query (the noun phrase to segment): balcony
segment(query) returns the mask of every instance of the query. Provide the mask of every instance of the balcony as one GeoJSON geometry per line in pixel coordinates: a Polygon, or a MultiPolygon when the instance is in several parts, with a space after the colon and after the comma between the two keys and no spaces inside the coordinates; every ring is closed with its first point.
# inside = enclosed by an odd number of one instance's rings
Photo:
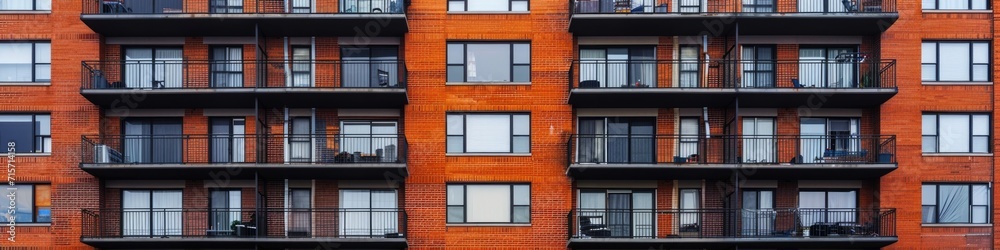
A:
{"type": "Polygon", "coordinates": [[[253,179],[258,175],[281,179],[383,179],[397,176],[401,178],[407,176],[407,143],[402,134],[366,135],[328,134],[276,134],[200,135],[184,134],[180,135],[123,135],[83,136],[81,150],[81,168],[95,177],[106,179],[213,179],[222,176],[232,179],[253,179]]]}
{"type": "Polygon", "coordinates": [[[786,209],[696,209],[664,210],[642,209],[574,209],[569,214],[570,236],[569,247],[573,249],[629,249],[692,248],[719,249],[738,248],[812,248],[820,245],[826,248],[867,249],[884,247],[897,241],[895,209],[818,209],[790,208],[786,209]]]}
{"type": "Polygon", "coordinates": [[[355,249],[405,249],[407,245],[406,237],[407,219],[405,211],[393,208],[355,209],[344,208],[336,209],[319,209],[315,208],[297,209],[221,209],[207,208],[193,209],[183,208],[171,209],[156,208],[152,209],[123,209],[82,210],[81,242],[100,249],[195,248],[218,249],[290,248],[307,249],[337,247],[355,249]]]}
{"type": "Polygon", "coordinates": [[[813,180],[860,179],[878,178],[896,169],[896,136],[883,135],[839,136],[811,135],[715,135],[711,136],[663,135],[572,135],[569,141],[568,154],[570,163],[566,173],[576,179],[731,179],[735,173],[744,179],[813,180]]]}
{"type": "Polygon", "coordinates": [[[897,93],[895,60],[868,60],[864,58],[844,58],[837,60],[769,60],[747,61],[716,60],[704,61],[650,60],[575,60],[570,69],[570,104],[577,108],[648,108],[653,107],[674,108],[732,107],[738,98],[739,107],[754,108],[806,107],[827,108],[862,108],[877,107],[887,101],[897,93]]]}
{"type": "Polygon", "coordinates": [[[570,32],[578,36],[679,36],[702,35],[718,36],[735,34],[746,35],[877,35],[887,30],[899,17],[895,0],[795,0],[789,1],[749,0],[570,0],[570,32]]]}
{"type": "Polygon", "coordinates": [[[251,108],[258,106],[275,105],[292,108],[400,108],[408,102],[406,91],[407,71],[403,60],[351,60],[331,61],[319,60],[297,61],[254,61],[160,60],[130,60],[126,61],[90,61],[82,63],[81,94],[93,103],[104,108],[117,109],[148,108],[251,108]]]}
{"type": "Polygon", "coordinates": [[[147,0],[83,0],[81,20],[94,31],[105,36],[182,37],[213,36],[327,36],[400,37],[408,31],[405,9],[407,0],[340,0],[334,3],[323,1],[290,1],[258,0],[223,1],[147,0]]]}

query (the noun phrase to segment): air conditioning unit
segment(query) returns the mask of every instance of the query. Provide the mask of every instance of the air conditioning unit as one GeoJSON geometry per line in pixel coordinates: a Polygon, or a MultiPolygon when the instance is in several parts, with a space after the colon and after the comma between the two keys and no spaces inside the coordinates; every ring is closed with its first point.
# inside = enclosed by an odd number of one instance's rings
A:
{"type": "Polygon", "coordinates": [[[123,163],[123,158],[121,153],[115,150],[107,145],[95,145],[94,163],[123,163]]]}

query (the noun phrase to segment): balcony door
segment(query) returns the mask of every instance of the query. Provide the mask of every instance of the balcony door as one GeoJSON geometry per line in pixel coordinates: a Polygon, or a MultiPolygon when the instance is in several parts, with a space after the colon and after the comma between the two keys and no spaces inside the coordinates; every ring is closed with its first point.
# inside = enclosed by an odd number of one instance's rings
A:
{"type": "Polygon", "coordinates": [[[183,154],[182,127],[180,118],[128,118],[123,121],[123,134],[122,141],[125,161],[129,163],[181,163],[183,154]]]}
{"type": "Polygon", "coordinates": [[[241,191],[236,188],[231,190],[212,190],[210,193],[210,204],[211,208],[209,224],[210,228],[209,235],[235,235],[233,226],[237,222],[242,223],[241,212],[241,191]]]}
{"type": "Polygon", "coordinates": [[[396,162],[398,151],[398,136],[397,123],[394,121],[345,121],[341,123],[341,139],[340,137],[341,152],[347,152],[353,154],[359,154],[367,157],[359,157],[363,162],[366,159],[372,159],[367,161],[378,162],[396,162]]]}
{"type": "Polygon", "coordinates": [[[183,230],[182,197],[182,190],[143,190],[127,189],[122,191],[121,203],[122,207],[122,236],[131,237],[146,237],[165,238],[169,236],[182,235],[183,230]]]}
{"type": "Polygon", "coordinates": [[[222,88],[243,87],[243,49],[239,46],[221,46],[212,48],[211,57],[211,86],[215,88],[222,88]]]}
{"type": "Polygon", "coordinates": [[[858,118],[801,118],[800,129],[801,140],[800,145],[804,163],[815,163],[822,162],[824,157],[828,151],[853,152],[857,152],[861,149],[859,134],[860,123],[858,118]]]}
{"type": "Polygon", "coordinates": [[[579,119],[578,154],[577,161],[581,163],[654,163],[655,142],[654,131],[654,118],[650,117],[588,117],[579,119]]]}
{"type": "Polygon", "coordinates": [[[701,226],[700,222],[701,214],[701,206],[700,189],[687,188],[679,189],[679,211],[680,215],[678,228],[682,233],[691,232],[700,232],[701,226]]]}
{"type": "Polygon", "coordinates": [[[775,118],[771,117],[744,117],[742,127],[742,158],[744,163],[776,163],[776,157],[775,118]]]}
{"type": "Polygon", "coordinates": [[[775,85],[775,48],[771,45],[744,45],[742,48],[741,61],[742,77],[741,81],[742,83],[741,87],[746,88],[773,88],[775,85]]]}
{"type": "Polygon", "coordinates": [[[742,0],[742,12],[775,12],[775,2],[778,0],[742,0]]]}
{"type": "Polygon", "coordinates": [[[288,151],[289,162],[312,162],[314,149],[312,145],[314,136],[312,134],[312,117],[290,117],[288,124],[288,142],[289,153],[288,151]]]}
{"type": "MultiPolygon", "coordinates": [[[[313,80],[313,70],[314,64],[312,50],[309,46],[293,46],[291,49],[291,56],[290,79],[289,87],[314,87],[313,80]]],[[[297,2],[300,0],[295,0],[293,1],[297,2]]]]}
{"type": "Polygon", "coordinates": [[[363,88],[386,87],[394,87],[398,85],[399,68],[398,55],[398,47],[394,46],[381,46],[377,47],[357,48],[342,48],[342,87],[359,87],[363,88]]]}
{"type": "Polygon", "coordinates": [[[623,87],[656,87],[656,66],[654,46],[630,46],[628,47],[603,47],[581,48],[580,53],[580,87],[587,87],[616,88],[623,87]]]}
{"type": "Polygon", "coordinates": [[[385,190],[367,189],[342,189],[341,191],[339,237],[361,237],[368,238],[374,236],[383,237],[387,234],[395,233],[399,233],[398,223],[399,219],[396,191],[389,189],[385,190]]]}
{"type": "Polygon", "coordinates": [[[578,216],[580,220],[587,220],[591,225],[604,224],[610,231],[609,237],[618,238],[651,238],[656,236],[653,190],[581,190],[578,216]]]}
{"type": "Polygon", "coordinates": [[[774,190],[743,190],[742,207],[741,215],[742,227],[741,236],[770,236],[774,231],[774,224],[776,217],[776,213],[774,209],[774,190]]]}
{"type": "Polygon", "coordinates": [[[854,56],[857,54],[854,48],[800,48],[799,55],[799,80],[801,85],[805,87],[834,88],[850,88],[857,87],[856,76],[858,70],[859,64],[854,56]]]}
{"type": "Polygon", "coordinates": [[[701,66],[700,57],[700,51],[698,46],[692,46],[688,45],[680,47],[680,61],[679,73],[679,86],[683,88],[695,88],[700,87],[700,64],[701,66]]]}
{"type": "Polygon", "coordinates": [[[211,149],[210,153],[211,163],[239,163],[246,162],[245,125],[245,118],[223,118],[210,118],[211,139],[210,144],[211,149]]]}
{"type": "Polygon", "coordinates": [[[288,191],[288,203],[287,236],[292,237],[309,237],[312,232],[312,190],[308,188],[290,188],[288,191]]]}
{"type": "Polygon", "coordinates": [[[184,12],[182,0],[122,0],[121,3],[126,7],[131,10],[131,14],[159,14],[164,13],[168,14],[173,13],[182,13],[184,12]]]}
{"type": "Polygon", "coordinates": [[[803,226],[808,227],[817,223],[857,222],[857,202],[858,204],[857,190],[800,190],[799,195],[799,214],[803,226]]]}
{"type": "Polygon", "coordinates": [[[131,48],[125,48],[124,65],[124,83],[127,88],[141,88],[145,89],[156,88],[181,88],[183,76],[182,49],[161,47],[154,48],[150,47],[135,47],[131,48]]]}
{"type": "Polygon", "coordinates": [[[680,117],[680,126],[679,130],[680,134],[677,157],[682,157],[687,158],[690,160],[693,155],[699,154],[699,123],[700,119],[697,117],[680,117]]]}
{"type": "Polygon", "coordinates": [[[814,13],[841,13],[848,12],[844,4],[844,0],[798,0],[797,5],[797,12],[814,13]]]}

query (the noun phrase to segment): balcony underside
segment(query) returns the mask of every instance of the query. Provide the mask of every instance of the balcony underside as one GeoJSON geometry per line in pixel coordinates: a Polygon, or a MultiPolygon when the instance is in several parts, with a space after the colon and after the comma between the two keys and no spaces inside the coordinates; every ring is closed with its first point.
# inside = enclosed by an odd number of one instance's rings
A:
{"type": "Polygon", "coordinates": [[[86,244],[101,249],[179,249],[194,248],[217,249],[240,249],[268,248],[333,249],[404,249],[408,246],[406,239],[401,238],[271,238],[82,238],[81,241],[86,244]]]}
{"type": "Polygon", "coordinates": [[[151,180],[188,179],[254,179],[256,175],[272,179],[341,179],[346,180],[379,179],[377,180],[396,178],[400,180],[408,175],[407,165],[403,163],[352,163],[348,164],[320,163],[301,163],[283,164],[277,163],[245,164],[237,163],[235,164],[80,164],[81,169],[96,177],[103,179],[128,179],[151,180]]]}
{"type": "Polygon", "coordinates": [[[129,36],[158,37],[179,36],[183,37],[214,36],[256,36],[255,28],[259,27],[262,36],[333,36],[398,37],[409,31],[405,14],[297,14],[117,14],[81,14],[81,20],[95,32],[107,36],[129,36]]]}
{"type": "Polygon", "coordinates": [[[722,249],[743,248],[791,248],[806,249],[813,248],[836,249],[875,249],[887,246],[898,241],[898,237],[874,237],[870,238],[852,237],[813,237],[809,238],[795,237],[789,237],[783,238],[776,237],[772,238],[693,238],[687,239],[683,238],[669,239],[615,239],[611,238],[571,239],[567,246],[572,249],[663,249],[686,248],[722,249]]]}
{"type": "Polygon", "coordinates": [[[408,101],[406,90],[397,88],[250,88],[216,89],[82,89],[81,94],[91,102],[103,108],[117,109],[122,108],[249,108],[255,107],[255,101],[259,101],[262,106],[270,105],[285,106],[293,108],[402,108],[408,101]]]}
{"type": "Polygon", "coordinates": [[[719,13],[711,14],[657,13],[627,14],[610,13],[606,14],[573,14],[570,19],[570,32],[577,36],[675,36],[704,35],[715,36],[736,34],[736,27],[739,23],[739,35],[875,35],[886,31],[898,18],[897,13],[786,13],[782,14],[766,13],[719,13]]]}
{"type": "Polygon", "coordinates": [[[740,167],[736,164],[684,164],[667,163],[663,164],[571,164],[566,173],[578,180],[653,180],[676,179],[731,179],[734,174],[739,174],[741,178],[750,179],[789,180],[826,180],[849,179],[867,179],[878,178],[896,169],[897,164],[862,164],[840,163],[816,164],[744,164],[740,167]]]}
{"type": "Polygon", "coordinates": [[[764,107],[775,108],[804,106],[814,108],[858,108],[877,107],[891,98],[899,91],[890,88],[874,89],[833,89],[811,88],[728,89],[668,88],[607,88],[581,89],[571,89],[569,103],[576,108],[643,108],[662,107],[685,108],[708,107],[725,107],[732,106],[738,97],[740,107],[764,107]]]}

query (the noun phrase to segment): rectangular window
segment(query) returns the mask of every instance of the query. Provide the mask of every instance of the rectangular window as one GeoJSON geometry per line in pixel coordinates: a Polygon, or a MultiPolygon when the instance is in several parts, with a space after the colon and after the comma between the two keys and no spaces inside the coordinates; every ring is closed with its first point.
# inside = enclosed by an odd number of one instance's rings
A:
{"type": "Polygon", "coordinates": [[[0,223],[6,224],[12,219],[17,223],[51,223],[51,186],[48,184],[21,184],[11,186],[7,185],[3,185],[0,189],[3,193],[4,197],[9,202],[4,202],[4,207],[13,206],[13,213],[6,213],[11,211],[6,208],[0,217],[0,223]],[[14,194],[12,197],[7,195],[14,194]]]}
{"type": "Polygon", "coordinates": [[[530,43],[522,42],[518,43],[447,43],[447,82],[530,82],[530,43]]]}
{"type": "Polygon", "coordinates": [[[0,42],[0,82],[50,82],[51,76],[51,44],[48,42],[0,42]]]}
{"type": "Polygon", "coordinates": [[[290,87],[313,87],[312,79],[313,59],[311,48],[308,46],[294,46],[292,49],[291,82],[292,80],[290,87]]]}
{"type": "Polygon", "coordinates": [[[212,87],[218,88],[235,87],[243,87],[243,51],[241,46],[216,46],[211,49],[210,59],[211,61],[211,81],[212,87]]]}
{"type": "Polygon", "coordinates": [[[657,64],[654,46],[628,46],[606,47],[588,47],[580,48],[580,71],[579,76],[581,87],[604,87],[619,88],[656,87],[657,64]]]}
{"type": "Polygon", "coordinates": [[[927,10],[989,10],[989,5],[987,0],[922,0],[922,9],[927,10]]]}
{"type": "Polygon", "coordinates": [[[210,0],[210,8],[213,13],[243,13],[243,0],[210,0]]]}
{"type": "Polygon", "coordinates": [[[210,195],[210,206],[211,206],[209,235],[235,235],[235,225],[242,223],[241,212],[241,191],[238,189],[230,190],[211,190],[210,195]]]}
{"type": "Polygon", "coordinates": [[[452,113],[447,115],[447,153],[530,153],[530,114],[499,114],[495,113],[465,114],[452,113]]]}
{"type": "Polygon", "coordinates": [[[926,113],[922,115],[922,152],[927,153],[987,153],[991,152],[990,140],[991,134],[991,121],[989,114],[947,113],[926,113]]]}
{"type": "Polygon", "coordinates": [[[46,114],[6,114],[0,116],[0,141],[5,145],[10,142],[15,142],[15,153],[51,153],[51,130],[50,115],[46,114]]]}
{"type": "Polygon", "coordinates": [[[958,82],[965,81],[979,81],[981,82],[990,81],[990,46],[988,42],[928,41],[922,42],[921,63],[921,80],[926,81],[958,82]]]}
{"type": "Polygon", "coordinates": [[[397,204],[398,199],[396,194],[396,190],[390,189],[340,189],[340,214],[341,222],[339,228],[342,237],[366,237],[379,236],[383,237],[389,234],[399,233],[399,212],[397,204]]]}
{"type": "Polygon", "coordinates": [[[449,184],[447,188],[447,223],[530,223],[530,185],[526,184],[449,184]]]}
{"type": "MultiPolygon", "coordinates": [[[[656,218],[654,190],[642,189],[631,190],[627,189],[580,189],[578,203],[575,221],[579,225],[577,234],[597,238],[653,238],[656,234],[656,218]]],[[[697,204],[691,204],[681,198],[680,228],[697,228],[697,204]]],[[[681,197],[686,197],[682,192],[681,197]]]]}
{"type": "Polygon", "coordinates": [[[4,0],[0,2],[0,11],[20,11],[43,10],[51,10],[52,0],[4,0]]]}
{"type": "Polygon", "coordinates": [[[128,190],[123,190],[121,200],[122,209],[121,228],[123,236],[136,236],[159,237],[170,235],[181,235],[183,230],[182,209],[182,190],[142,190],[130,189],[128,190]]]}
{"type": "Polygon", "coordinates": [[[982,224],[989,223],[991,198],[991,192],[988,184],[923,184],[921,200],[922,208],[922,223],[935,224],[959,223],[964,224],[972,223],[977,224],[982,224]]]}
{"type": "Polygon", "coordinates": [[[463,12],[467,11],[472,12],[515,11],[529,11],[529,5],[527,0],[448,0],[448,11],[463,12]]]}
{"type": "Polygon", "coordinates": [[[857,190],[817,190],[813,191],[799,191],[799,203],[798,207],[803,221],[803,225],[811,225],[821,222],[833,223],[838,222],[856,222],[858,197],[857,199],[857,190]]]}

